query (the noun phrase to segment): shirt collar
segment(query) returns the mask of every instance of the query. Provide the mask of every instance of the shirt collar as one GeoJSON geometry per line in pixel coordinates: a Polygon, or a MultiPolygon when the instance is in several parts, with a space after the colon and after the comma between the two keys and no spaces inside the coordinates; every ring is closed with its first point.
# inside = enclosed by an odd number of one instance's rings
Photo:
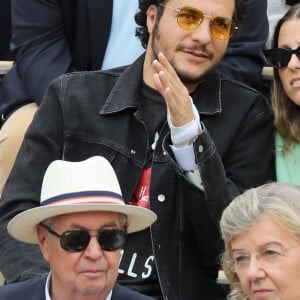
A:
{"type": "Polygon", "coordinates": [[[50,274],[48,274],[45,286],[45,294],[46,300],[51,300],[50,293],[50,284],[51,272],[48,273],[50,274]]]}

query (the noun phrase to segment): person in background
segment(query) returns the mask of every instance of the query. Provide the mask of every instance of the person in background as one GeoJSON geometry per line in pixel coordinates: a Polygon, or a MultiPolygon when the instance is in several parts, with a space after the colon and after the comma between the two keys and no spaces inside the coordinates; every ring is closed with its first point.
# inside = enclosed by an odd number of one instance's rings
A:
{"type": "Polygon", "coordinates": [[[126,203],[152,208],[159,220],[148,229],[131,235],[125,245],[119,270],[118,282],[157,299],[198,300],[200,294],[203,300],[222,299],[225,293],[216,281],[219,269],[218,258],[222,250],[222,243],[219,230],[219,221],[223,210],[234,197],[247,188],[259,185],[274,178],[273,143],[273,120],[271,110],[266,100],[259,92],[216,71],[217,67],[225,53],[230,38],[241,22],[244,0],[191,0],[188,5],[184,0],[141,0],[136,18],[139,37],[147,52],[129,66],[101,71],[79,72],[60,76],[50,85],[29,129],[3,192],[0,204],[0,268],[8,282],[20,281],[47,271],[48,267],[41,258],[37,247],[17,242],[8,235],[6,230],[7,224],[16,214],[38,205],[42,174],[51,161],[62,158],[69,161],[79,161],[94,155],[104,156],[110,161],[117,174],[126,203]]]}
{"type": "MultiPolygon", "coordinates": [[[[50,82],[58,75],[74,71],[106,69],[131,63],[137,57],[145,50],[134,35],[136,25],[133,18],[138,6],[138,0],[110,0],[102,1],[80,0],[49,1],[35,0],[12,0],[12,48],[16,56],[16,64],[5,78],[0,94],[0,123],[4,124],[0,132],[0,195],[13,165],[26,131],[37,108],[41,103],[46,89],[50,82]]],[[[266,40],[267,34],[266,0],[247,0],[245,21],[239,30],[230,41],[226,52],[219,66],[220,71],[261,91],[262,87],[261,73],[264,62],[262,51],[266,40]]]]}
{"type": "Polygon", "coordinates": [[[244,20],[239,29],[230,40],[225,55],[220,64],[218,69],[227,75],[235,79],[245,83],[259,91],[265,94],[265,89],[262,77],[262,72],[265,62],[263,52],[264,51],[268,36],[267,0],[246,0],[246,8],[244,20]]]}
{"type": "Polygon", "coordinates": [[[57,160],[51,163],[47,169],[43,179],[41,193],[40,206],[26,211],[16,216],[8,225],[8,232],[15,238],[23,242],[38,244],[44,258],[50,265],[51,273],[19,283],[8,284],[0,287],[0,298],[17,300],[26,299],[44,300],[48,299],[55,300],[69,299],[80,300],[147,300],[153,299],[116,284],[121,251],[128,233],[139,231],[151,225],[156,219],[156,215],[150,210],[135,206],[125,205],[116,175],[110,163],[103,157],[97,156],[79,162],[72,162],[57,160]]]}
{"type": "Polygon", "coordinates": [[[267,0],[267,13],[269,25],[269,31],[268,40],[266,46],[266,48],[270,48],[272,43],[272,39],[274,32],[275,27],[279,20],[285,14],[292,4],[294,2],[296,3],[300,0],[267,0]]]}
{"type": "Polygon", "coordinates": [[[0,14],[0,61],[12,60],[13,58],[12,52],[10,50],[9,44],[11,36],[11,0],[3,0],[1,1],[0,14]]]}
{"type": "Polygon", "coordinates": [[[268,62],[274,69],[274,75],[271,98],[275,119],[275,123],[276,131],[275,135],[276,175],[277,181],[282,181],[300,184],[300,80],[300,40],[295,33],[300,27],[300,4],[296,4],[290,8],[288,12],[281,18],[275,28],[272,46],[272,48],[265,51],[266,58],[268,62]]]}
{"type": "Polygon", "coordinates": [[[288,299],[292,300],[300,299],[300,279],[299,275],[300,263],[300,186],[289,183],[272,182],[246,191],[234,199],[224,211],[220,222],[220,226],[225,246],[225,251],[222,257],[223,269],[233,289],[227,299],[234,300],[257,300],[288,299]]]}
{"type": "Polygon", "coordinates": [[[76,71],[95,70],[115,67],[133,62],[144,50],[135,34],[135,28],[134,15],[138,6],[138,0],[113,0],[105,1],[73,0],[55,1],[31,0],[25,1],[19,0],[12,0],[12,34],[11,47],[15,57],[15,64],[8,74],[4,77],[0,90],[0,122],[2,126],[0,133],[0,195],[13,165],[26,131],[38,107],[41,103],[46,89],[50,82],[59,75],[70,72],[76,71]]]}

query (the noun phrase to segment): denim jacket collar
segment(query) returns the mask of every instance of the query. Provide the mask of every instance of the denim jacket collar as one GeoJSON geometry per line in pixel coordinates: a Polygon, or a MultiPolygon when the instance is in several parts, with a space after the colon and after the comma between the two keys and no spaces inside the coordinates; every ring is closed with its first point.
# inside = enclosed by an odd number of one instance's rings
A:
{"type": "Polygon", "coordinates": [[[198,110],[201,115],[212,115],[221,113],[222,109],[221,92],[221,75],[217,71],[213,71],[204,78],[202,82],[198,87],[191,95],[198,110]]]}
{"type": "Polygon", "coordinates": [[[109,114],[117,112],[124,110],[128,108],[137,108],[140,97],[140,93],[142,84],[142,80],[144,57],[144,53],[132,64],[128,66],[110,70],[106,71],[113,76],[119,77],[116,82],[100,112],[100,114],[109,114]],[[136,80],[136,78],[140,78],[140,80],[136,80]]]}
{"type": "MultiPolygon", "coordinates": [[[[105,103],[100,111],[101,114],[109,114],[121,111],[130,108],[137,108],[140,97],[140,92],[142,84],[143,66],[145,54],[143,54],[132,64],[128,66],[105,71],[113,76],[119,77],[116,82],[105,103]],[[141,78],[141,80],[136,81],[136,78],[141,78]],[[138,77],[137,74],[141,74],[138,77]],[[122,101],[118,100],[122,98],[122,101]]],[[[209,115],[219,114],[222,110],[221,99],[221,83],[222,77],[217,71],[213,71],[203,78],[203,81],[191,95],[198,109],[200,114],[209,115]]]]}

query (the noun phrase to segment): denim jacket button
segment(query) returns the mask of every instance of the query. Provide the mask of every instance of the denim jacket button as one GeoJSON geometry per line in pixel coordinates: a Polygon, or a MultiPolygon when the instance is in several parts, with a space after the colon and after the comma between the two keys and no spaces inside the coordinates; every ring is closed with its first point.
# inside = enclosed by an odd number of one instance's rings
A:
{"type": "Polygon", "coordinates": [[[159,194],[157,198],[159,202],[164,202],[165,200],[165,195],[161,194],[160,195],[159,194]]]}
{"type": "Polygon", "coordinates": [[[202,153],[204,149],[203,145],[199,145],[198,149],[199,153],[202,153]]]}

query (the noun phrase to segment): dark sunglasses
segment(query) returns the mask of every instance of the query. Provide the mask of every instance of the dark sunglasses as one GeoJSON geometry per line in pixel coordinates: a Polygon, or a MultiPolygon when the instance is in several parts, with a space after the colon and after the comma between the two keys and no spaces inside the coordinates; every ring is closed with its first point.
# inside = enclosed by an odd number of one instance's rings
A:
{"type": "MultiPolygon", "coordinates": [[[[51,234],[55,236],[60,238],[60,244],[61,248],[69,252],[80,252],[87,248],[89,244],[91,236],[88,230],[71,230],[63,232],[61,235],[56,232],[45,224],[41,223],[40,225],[46,229],[51,234]]],[[[99,243],[101,247],[104,251],[114,251],[122,248],[126,240],[127,234],[124,230],[118,229],[106,229],[98,232],[97,237],[99,243]]]]}
{"type": "Polygon", "coordinates": [[[266,58],[268,63],[275,68],[283,68],[287,66],[291,58],[292,54],[296,54],[297,57],[300,61],[300,47],[297,47],[299,48],[293,50],[282,48],[277,48],[264,50],[264,54],[266,58]]]}
{"type": "Polygon", "coordinates": [[[210,18],[210,31],[213,37],[217,39],[224,40],[229,39],[238,28],[235,24],[233,20],[225,17],[219,16],[213,17],[205,14],[201,11],[193,7],[185,6],[179,8],[175,8],[160,4],[162,6],[173,10],[177,12],[177,21],[180,27],[187,30],[193,30],[199,27],[205,17],[210,18]]]}

